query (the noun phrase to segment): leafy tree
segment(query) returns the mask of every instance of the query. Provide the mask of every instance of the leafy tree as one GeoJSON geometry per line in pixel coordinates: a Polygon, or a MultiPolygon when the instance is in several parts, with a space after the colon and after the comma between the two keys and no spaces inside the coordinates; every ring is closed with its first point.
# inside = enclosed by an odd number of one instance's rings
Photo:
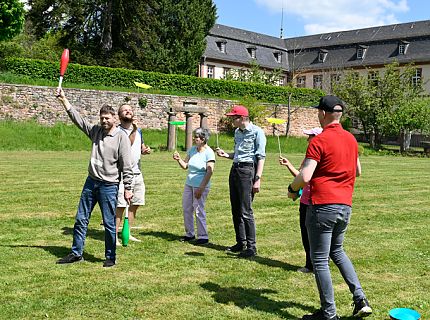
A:
{"type": "Polygon", "coordinates": [[[334,85],[334,93],[345,101],[348,107],[346,113],[347,117],[359,119],[366,137],[372,147],[376,147],[378,141],[382,140],[381,139],[380,135],[379,116],[380,109],[376,108],[377,103],[376,88],[375,86],[368,86],[367,78],[360,76],[354,72],[347,72],[338,83],[334,85]]]}
{"type": "Polygon", "coordinates": [[[30,7],[29,18],[34,24],[36,34],[40,37],[49,31],[54,32],[62,31],[61,44],[71,49],[71,54],[74,61],[83,64],[96,64],[110,66],[134,68],[144,70],[171,73],[195,74],[199,60],[205,49],[205,38],[210,29],[214,25],[216,16],[216,7],[211,0],[193,0],[189,1],[169,0],[85,0],[72,1],[52,0],[29,0],[30,7]]]}
{"type": "Polygon", "coordinates": [[[5,1],[0,1],[0,41],[7,40],[12,38],[21,32],[24,22],[24,5],[18,0],[9,0],[5,1]]]}
{"type": "Polygon", "coordinates": [[[28,58],[36,59],[40,59],[58,62],[60,56],[63,49],[58,43],[61,36],[61,33],[48,33],[40,39],[37,39],[31,31],[31,23],[26,22],[24,26],[24,30],[17,36],[10,40],[6,41],[0,42],[0,58],[8,57],[8,56],[28,58]]]}
{"type": "Polygon", "coordinates": [[[382,142],[382,137],[393,134],[400,135],[401,145],[401,151],[406,150],[409,146],[407,138],[412,130],[420,130],[426,128],[426,122],[420,119],[430,117],[430,110],[421,104],[420,95],[423,91],[422,83],[412,83],[412,77],[415,73],[415,68],[411,65],[401,68],[397,62],[385,66],[383,76],[378,73],[371,79],[366,76],[360,76],[356,73],[352,72],[347,72],[344,76],[334,87],[334,92],[340,97],[347,102],[348,108],[347,115],[358,118],[363,126],[364,132],[370,144],[374,148],[379,148],[382,142]]]}
{"type": "Polygon", "coordinates": [[[411,132],[418,130],[422,132],[430,132],[430,99],[421,97],[416,97],[407,103],[402,105],[394,111],[393,116],[392,114],[394,128],[400,133],[401,137],[401,142],[400,151],[403,152],[409,149],[411,136],[411,132]]]}
{"type": "Polygon", "coordinates": [[[260,66],[255,60],[251,60],[249,69],[230,69],[226,76],[226,80],[233,80],[245,82],[251,82],[263,84],[273,85],[277,85],[281,79],[283,75],[282,69],[276,69],[272,71],[266,71],[260,67],[260,66]]]}

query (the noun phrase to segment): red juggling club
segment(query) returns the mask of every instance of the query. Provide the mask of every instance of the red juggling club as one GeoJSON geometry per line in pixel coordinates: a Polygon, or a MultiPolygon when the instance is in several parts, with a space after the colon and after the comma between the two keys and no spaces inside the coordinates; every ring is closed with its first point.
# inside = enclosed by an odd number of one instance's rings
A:
{"type": "Polygon", "coordinates": [[[69,61],[69,51],[68,49],[64,49],[64,50],[61,57],[60,66],[60,73],[59,84],[58,88],[60,91],[62,83],[64,74],[65,74],[69,61]]]}

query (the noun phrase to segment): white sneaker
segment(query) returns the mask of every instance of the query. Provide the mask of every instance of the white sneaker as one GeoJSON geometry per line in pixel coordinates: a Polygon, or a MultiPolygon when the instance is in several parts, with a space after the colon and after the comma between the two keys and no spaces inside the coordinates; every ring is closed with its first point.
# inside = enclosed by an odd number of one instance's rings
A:
{"type": "Polygon", "coordinates": [[[116,246],[121,246],[121,244],[117,239],[116,244],[116,246]]]}
{"type": "Polygon", "coordinates": [[[130,235],[129,240],[132,241],[137,242],[141,242],[141,240],[134,237],[130,235]]]}

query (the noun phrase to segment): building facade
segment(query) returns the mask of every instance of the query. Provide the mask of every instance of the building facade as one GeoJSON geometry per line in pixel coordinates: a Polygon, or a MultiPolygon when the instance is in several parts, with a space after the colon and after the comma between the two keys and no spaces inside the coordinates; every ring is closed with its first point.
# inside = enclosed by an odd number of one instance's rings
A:
{"type": "Polygon", "coordinates": [[[199,76],[217,79],[223,79],[230,70],[245,70],[255,63],[268,72],[276,70],[282,70],[282,76],[281,85],[289,82],[293,85],[298,87],[322,89],[326,92],[331,92],[333,83],[339,80],[343,72],[347,70],[353,70],[370,78],[374,77],[377,72],[383,72],[384,66],[396,61],[402,66],[413,63],[416,70],[415,75],[410,81],[417,82],[422,82],[427,93],[430,94],[430,75],[430,20],[327,33],[283,39],[217,24],[211,30],[206,39],[207,46],[199,67],[199,76]]]}

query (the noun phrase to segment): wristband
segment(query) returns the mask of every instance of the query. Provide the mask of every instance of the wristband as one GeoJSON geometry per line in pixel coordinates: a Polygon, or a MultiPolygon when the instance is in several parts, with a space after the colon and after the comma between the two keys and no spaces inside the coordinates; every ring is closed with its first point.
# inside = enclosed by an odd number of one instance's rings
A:
{"type": "Polygon", "coordinates": [[[288,185],[288,192],[291,193],[298,194],[300,190],[300,189],[296,191],[292,189],[291,185],[292,184],[288,185]]]}

